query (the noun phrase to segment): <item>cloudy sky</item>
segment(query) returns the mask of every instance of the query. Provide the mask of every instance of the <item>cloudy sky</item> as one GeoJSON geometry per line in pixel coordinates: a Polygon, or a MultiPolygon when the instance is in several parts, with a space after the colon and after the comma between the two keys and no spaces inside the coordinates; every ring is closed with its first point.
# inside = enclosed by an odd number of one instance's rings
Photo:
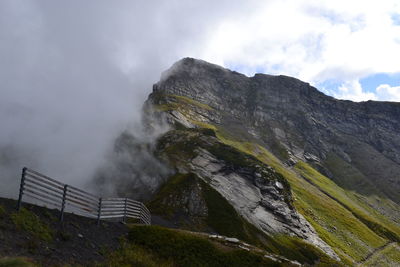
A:
{"type": "Polygon", "coordinates": [[[291,75],[311,83],[324,92],[339,98],[359,101],[368,100],[400,101],[400,5],[398,0],[365,1],[351,0],[314,1],[299,0],[241,1],[229,0],[177,1],[71,0],[67,1],[47,0],[0,0],[0,157],[0,179],[13,182],[21,166],[28,165],[56,177],[63,177],[72,183],[79,183],[85,177],[90,177],[94,169],[101,162],[103,154],[122,130],[138,121],[141,105],[151,91],[151,85],[159,79],[160,73],[177,60],[186,56],[200,58],[251,75],[257,72],[291,75]]]}
{"type": "Polygon", "coordinates": [[[392,0],[373,1],[343,0],[322,1],[304,0],[284,0],[280,1],[267,1],[247,13],[243,12],[235,18],[222,19],[208,41],[204,58],[208,59],[249,74],[256,72],[279,73],[294,76],[311,83],[326,93],[339,98],[358,101],[377,100],[400,101],[400,32],[400,1],[392,0]]]}

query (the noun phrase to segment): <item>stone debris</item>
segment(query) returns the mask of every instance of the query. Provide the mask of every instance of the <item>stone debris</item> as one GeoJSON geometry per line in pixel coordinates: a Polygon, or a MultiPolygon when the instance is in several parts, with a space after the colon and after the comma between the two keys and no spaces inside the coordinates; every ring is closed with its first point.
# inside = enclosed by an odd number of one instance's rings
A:
{"type": "Polygon", "coordinates": [[[238,247],[244,250],[249,251],[250,251],[250,248],[240,245],[238,247]]]}
{"type": "Polygon", "coordinates": [[[276,183],[275,181],[275,187],[281,190],[285,189],[284,188],[282,184],[283,183],[281,183],[277,181],[276,183]]]}
{"type": "Polygon", "coordinates": [[[236,238],[227,238],[229,237],[225,238],[225,242],[226,241],[233,243],[239,243],[239,240],[236,238]]]}

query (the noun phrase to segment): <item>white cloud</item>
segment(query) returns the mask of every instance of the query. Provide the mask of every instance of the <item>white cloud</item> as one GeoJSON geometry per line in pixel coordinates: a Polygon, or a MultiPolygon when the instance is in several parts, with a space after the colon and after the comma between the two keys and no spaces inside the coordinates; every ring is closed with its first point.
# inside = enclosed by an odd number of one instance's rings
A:
{"type": "Polygon", "coordinates": [[[343,93],[343,88],[348,88],[349,93],[345,95],[355,99],[364,99],[375,95],[363,92],[361,87],[355,84],[362,78],[375,73],[400,73],[400,25],[393,20],[394,14],[400,14],[400,3],[396,0],[371,1],[347,0],[312,1],[306,0],[285,0],[283,1],[270,1],[253,9],[251,13],[225,21],[219,25],[211,37],[207,47],[203,54],[204,58],[219,64],[245,66],[243,70],[249,75],[261,69],[266,72],[284,74],[294,76],[317,85],[328,80],[336,80],[343,83],[338,94],[343,93]],[[358,92],[352,97],[349,92],[358,92]]]}
{"type": "Polygon", "coordinates": [[[389,99],[393,101],[399,101],[400,103],[400,86],[395,86],[393,87],[387,84],[382,84],[378,86],[376,90],[378,99],[381,100],[387,100],[389,99]]]}
{"type": "MultiPolygon", "coordinates": [[[[121,0],[117,1],[97,0],[44,1],[38,0],[1,0],[0,5],[0,165],[0,194],[7,192],[13,196],[17,189],[18,172],[23,165],[31,167],[53,176],[60,177],[66,182],[76,185],[85,184],[103,158],[105,152],[122,130],[135,121],[140,121],[140,109],[151,91],[153,83],[159,79],[161,73],[175,61],[186,56],[195,56],[208,39],[208,32],[224,18],[233,16],[244,10],[228,0],[216,1],[153,1],[121,0]]],[[[252,6],[250,0],[246,5],[252,6]]]]}
{"type": "MultiPolygon", "coordinates": [[[[2,126],[0,133],[0,153],[6,148],[24,151],[14,162],[16,166],[22,163],[35,166],[49,174],[56,173],[77,182],[89,176],[92,167],[117,134],[139,114],[140,107],[151,90],[151,84],[157,81],[161,72],[178,59],[188,55],[228,66],[239,66],[248,74],[258,71],[295,76],[316,85],[329,80],[342,82],[337,92],[331,93],[337,97],[356,100],[376,99],[383,100],[398,100],[398,87],[380,86],[376,92],[367,93],[362,90],[359,79],[374,73],[400,73],[400,26],[397,19],[400,12],[400,2],[396,0],[326,0],[211,1],[180,0],[160,1],[121,0],[113,2],[105,0],[79,1],[1,0],[0,6],[0,119],[2,126]]],[[[3,168],[0,177],[15,179],[17,166],[10,175],[5,175],[3,168]]]]}
{"type": "Polygon", "coordinates": [[[340,87],[339,85],[338,91],[334,93],[335,98],[357,101],[377,100],[377,96],[373,93],[369,92],[363,92],[361,84],[356,80],[352,80],[354,81],[350,81],[343,83],[340,87]]]}

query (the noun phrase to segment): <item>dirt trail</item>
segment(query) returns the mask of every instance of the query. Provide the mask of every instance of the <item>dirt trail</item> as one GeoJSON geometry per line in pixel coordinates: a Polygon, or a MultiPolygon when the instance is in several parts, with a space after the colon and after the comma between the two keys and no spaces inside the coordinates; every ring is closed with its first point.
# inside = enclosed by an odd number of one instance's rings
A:
{"type": "Polygon", "coordinates": [[[386,248],[392,245],[396,245],[398,243],[396,242],[389,242],[384,245],[378,248],[377,248],[371,252],[362,260],[358,262],[357,262],[355,266],[364,266],[362,265],[370,259],[370,258],[379,253],[386,248]]]}

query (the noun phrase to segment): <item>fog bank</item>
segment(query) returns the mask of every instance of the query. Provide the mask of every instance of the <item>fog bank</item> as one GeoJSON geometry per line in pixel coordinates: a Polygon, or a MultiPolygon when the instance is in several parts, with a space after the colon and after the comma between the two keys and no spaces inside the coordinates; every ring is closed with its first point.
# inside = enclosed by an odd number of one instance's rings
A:
{"type": "MultiPolygon", "coordinates": [[[[16,197],[21,168],[27,166],[64,182],[77,186],[86,186],[113,146],[115,139],[127,128],[140,122],[140,111],[144,101],[162,72],[178,59],[187,56],[196,57],[213,27],[222,17],[233,16],[241,10],[229,1],[131,1],[52,1],[48,0],[34,1],[5,0],[0,2],[0,166],[0,196],[16,197]]],[[[135,132],[134,127],[129,130],[135,132]]]]}

